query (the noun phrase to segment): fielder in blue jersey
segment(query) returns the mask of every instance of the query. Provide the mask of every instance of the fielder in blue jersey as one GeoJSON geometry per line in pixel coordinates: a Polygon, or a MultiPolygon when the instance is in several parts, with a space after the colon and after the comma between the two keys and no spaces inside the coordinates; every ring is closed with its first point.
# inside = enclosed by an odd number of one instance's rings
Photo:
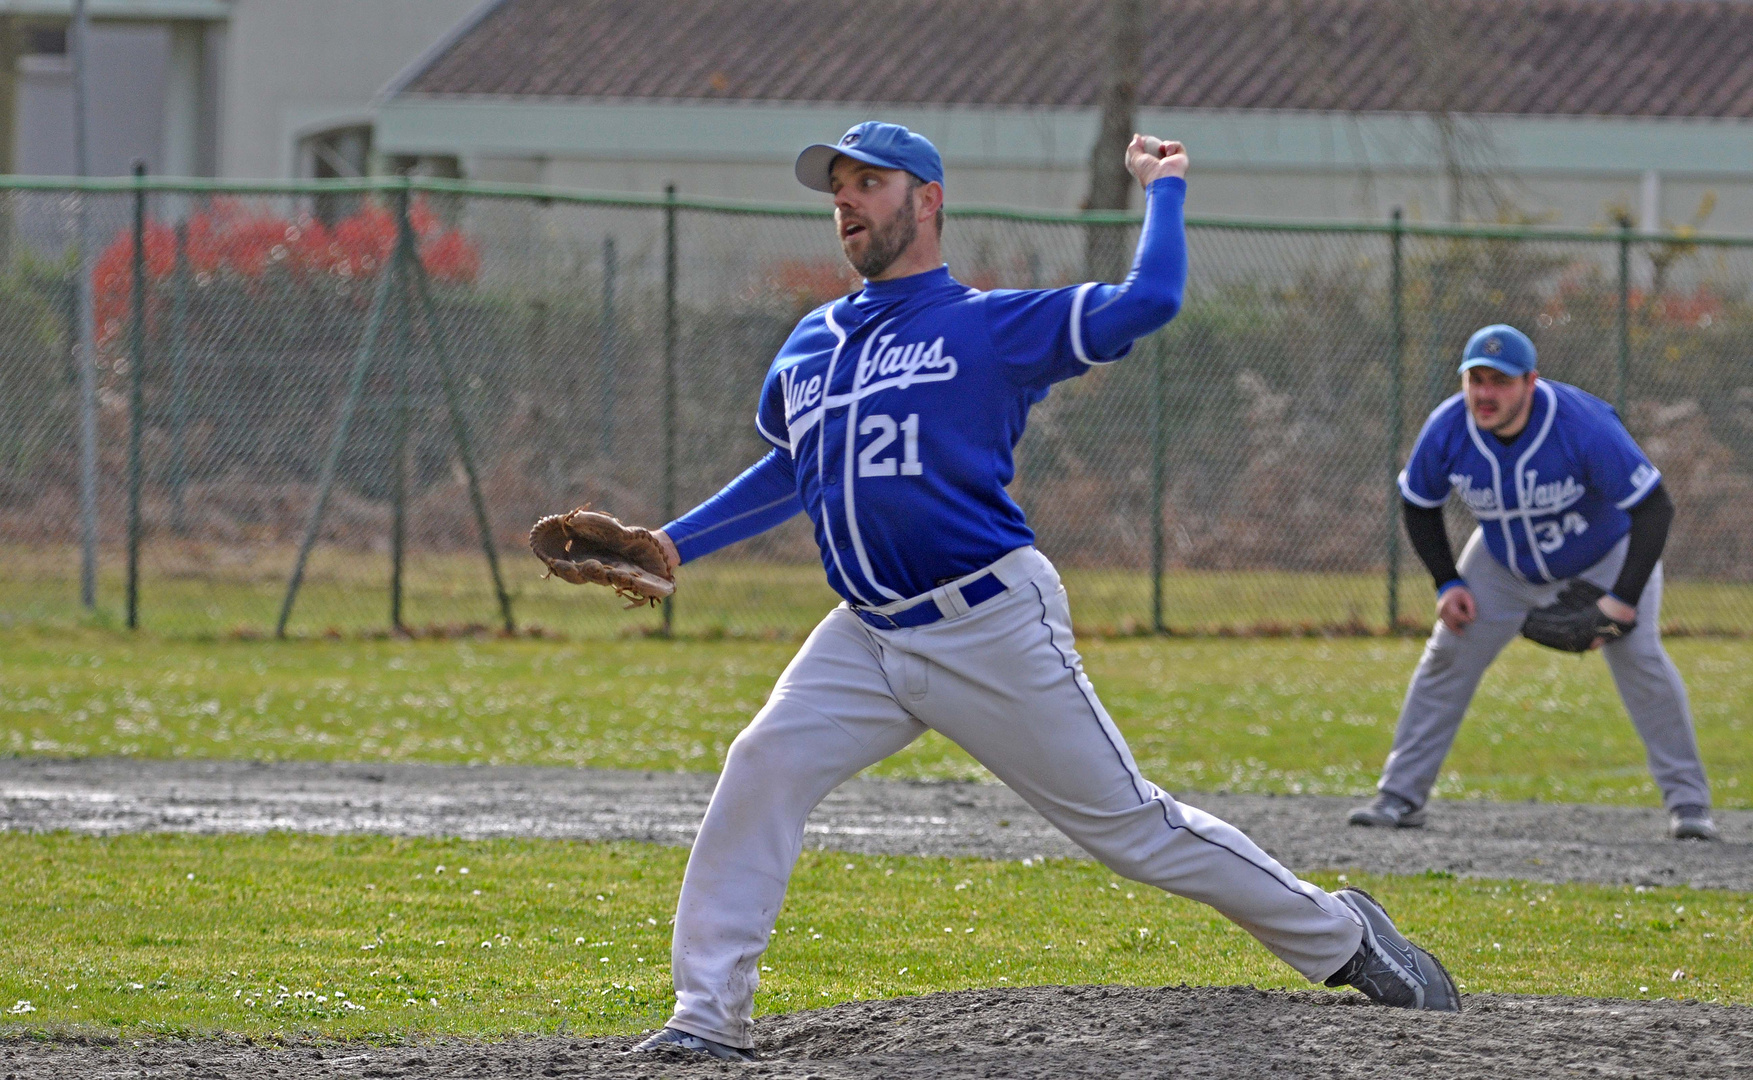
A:
{"type": "Polygon", "coordinates": [[[1660,641],[1661,555],[1674,511],[1658,470],[1635,443],[1611,406],[1574,386],[1538,377],[1534,345],[1522,332],[1501,323],[1476,331],[1462,353],[1463,390],[1438,406],[1427,420],[1399,482],[1408,534],[1439,589],[1439,618],[1411,682],[1374,803],[1350,814],[1353,825],[1417,828],[1425,822],[1425,803],[1484,670],[1517,633],[1531,609],[1550,604],[1568,581],[1579,578],[1607,591],[1596,603],[1605,615],[1635,628],[1601,647],[1631,718],[1646,746],[1649,767],[1662,792],[1676,839],[1715,839],[1709,791],[1696,744],[1685,687],[1660,641]],[[1442,506],[1452,494],[1465,505],[1479,523],[1456,564],[1443,523],[1442,506]]]}
{"type": "Polygon", "coordinates": [[[803,317],[772,363],[755,408],[755,426],[772,450],[718,494],[659,531],[674,564],[686,563],[805,512],[811,518],[828,582],[845,600],[816,627],[752,723],[734,740],[689,860],[675,918],[672,957],[677,1006],[665,1029],[639,1047],[747,1059],[760,965],[813,809],[833,788],[932,729],[948,736],[1114,872],[1214,905],[1310,980],[1357,986],[1376,1000],[1405,1007],[1458,1010],[1458,992],[1438,962],[1398,933],[1382,908],[1357,889],[1331,893],[1297,878],[1227,823],[1177,801],[1144,778],[1081,668],[1064,589],[1006,488],[1030,410],[1056,384],[1117,360],[1178,312],[1187,271],[1182,209],[1188,160],[1180,144],[1135,136],[1126,163],[1148,193],[1136,260],[1125,282],[1028,291],[972,289],[951,277],[939,251],[945,178],[937,150],[924,138],[894,124],[858,124],[836,144],[805,148],[795,166],[800,182],[833,196],[837,234],[864,287],[803,317]]]}

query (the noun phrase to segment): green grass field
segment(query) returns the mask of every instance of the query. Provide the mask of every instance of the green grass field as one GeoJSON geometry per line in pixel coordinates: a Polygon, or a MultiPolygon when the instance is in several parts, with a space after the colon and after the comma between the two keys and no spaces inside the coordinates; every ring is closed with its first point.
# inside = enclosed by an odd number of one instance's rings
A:
{"type": "MultiPolygon", "coordinates": [[[[0,629],[0,752],[22,754],[468,762],[713,771],[796,647],[789,643],[696,641],[346,640],[189,642],[95,630],[40,631],[0,629]]],[[[1356,794],[1369,791],[1389,745],[1401,696],[1421,646],[1407,639],[1128,639],[1083,641],[1087,669],[1147,774],[1170,789],[1356,794]]],[[[1569,657],[1517,642],[1489,672],[1440,781],[1440,796],[1654,804],[1657,800],[1638,742],[1599,656],[1569,657]]],[[[1682,638],[1669,646],[1689,684],[1703,753],[1721,806],[1753,807],[1753,641],[1682,638]]],[[[872,771],[879,775],[920,778],[982,777],[983,771],[949,742],[931,734],[872,771]]]]}
{"type": "MultiPolygon", "coordinates": [[[[686,853],[642,845],[295,837],[0,836],[0,1030],[170,1034],[213,1032],[390,1038],[411,1034],[625,1033],[656,1025],[668,1009],[667,926],[686,853]]],[[[0,628],[0,753],[512,763],[712,771],[796,647],[790,642],[691,640],[374,639],[196,640],[98,628],[0,628]]],[[[1210,910],[1119,881],[1092,863],[887,858],[807,853],[768,955],[757,1007],[762,1013],[953,988],[1070,982],[1300,985],[1300,980],[1210,910]]],[[[1172,789],[1363,793],[1371,786],[1420,642],[1398,638],[1115,638],[1082,642],[1088,669],[1149,775],[1172,789]]],[[[1410,931],[1430,941],[1470,991],[1690,997],[1753,1003],[1748,894],[1544,885],[1429,877],[1363,879],[1410,931]]],[[[1655,803],[1638,744],[1599,657],[1570,658],[1517,643],[1489,673],[1440,786],[1444,796],[1655,803]]],[[[1753,806],[1753,641],[1683,638],[1669,644],[1690,688],[1719,806],[1753,806]]],[[[980,777],[982,770],[949,743],[931,734],[872,772],[899,777],[980,777]]]]}
{"type": "MultiPolygon", "coordinates": [[[[1164,619],[1176,633],[1297,633],[1309,629],[1385,628],[1385,579],[1379,574],[1175,571],[1164,576],[1164,619]]],[[[163,635],[201,637],[272,631],[295,554],[290,547],[241,543],[231,548],[160,541],[142,551],[141,625],[163,635]]],[[[801,638],[836,601],[815,564],[778,564],[712,558],[683,568],[673,614],[675,632],[692,637],[801,638]]],[[[77,552],[66,547],[34,548],[0,546],[0,627],[117,627],[125,622],[125,556],[114,549],[101,553],[97,613],[78,607],[77,552]]],[[[317,547],[287,628],[295,636],[381,631],[389,625],[389,556],[317,547]]],[[[663,625],[657,611],[627,612],[604,590],[583,590],[540,578],[541,567],[521,546],[501,552],[502,568],[517,622],[574,637],[619,638],[655,632],[663,625]]],[[[500,615],[482,556],[411,551],[405,578],[404,625],[415,626],[500,625],[500,615]]],[[[1151,583],[1147,574],[1120,570],[1069,569],[1064,572],[1080,634],[1130,635],[1151,629],[1151,583]]],[[[1663,625],[1695,632],[1753,634],[1753,585],[1679,581],[1669,583],[1663,625]]],[[[1400,619],[1405,627],[1424,628],[1435,618],[1430,582],[1410,569],[1400,584],[1400,619]]]]}
{"type": "MultiPolygon", "coordinates": [[[[217,1032],[392,1038],[418,1033],[497,1037],[529,1032],[628,1033],[659,1025],[669,1009],[668,926],[686,852],[643,845],[266,837],[129,836],[110,839],[0,835],[0,1005],[0,1029],[182,1035],[217,1032]]],[[[806,852],[763,961],[760,1014],[956,988],[1070,983],[1307,985],[1210,909],[1116,879],[1097,865],[1069,860],[1030,865],[966,859],[875,858],[806,852]]],[[[1437,951],[1466,990],[1753,1002],[1751,895],[1721,892],[1358,876],[1408,931],[1437,951]]]]}

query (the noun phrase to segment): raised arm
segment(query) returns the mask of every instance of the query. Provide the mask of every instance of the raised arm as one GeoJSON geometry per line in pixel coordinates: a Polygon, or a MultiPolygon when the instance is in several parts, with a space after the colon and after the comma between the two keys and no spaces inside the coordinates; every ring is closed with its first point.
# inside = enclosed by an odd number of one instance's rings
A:
{"type": "Polygon", "coordinates": [[[666,525],[655,534],[670,559],[672,568],[773,528],[801,512],[802,506],[797,494],[794,465],[790,455],[775,448],[706,501],[666,525]]]}
{"type": "Polygon", "coordinates": [[[1121,285],[1097,284],[1084,299],[1083,331],[1089,353],[1094,358],[1112,357],[1124,351],[1133,341],[1154,332],[1172,319],[1181,307],[1188,270],[1184,217],[1188,157],[1182,145],[1138,134],[1127,150],[1127,166],[1147,192],[1145,218],[1132,267],[1121,285]]]}

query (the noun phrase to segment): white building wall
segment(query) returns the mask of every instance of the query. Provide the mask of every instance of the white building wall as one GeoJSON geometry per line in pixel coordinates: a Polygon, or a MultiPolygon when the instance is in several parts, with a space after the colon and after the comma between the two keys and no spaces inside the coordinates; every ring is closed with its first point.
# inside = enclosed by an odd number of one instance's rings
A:
{"type": "MultiPolygon", "coordinates": [[[[1285,171],[1202,164],[1195,146],[1187,213],[1202,217],[1322,221],[1385,221],[1398,206],[1409,223],[1442,223],[1448,220],[1448,182],[1435,174],[1404,171],[1285,171]]],[[[671,182],[683,196],[745,200],[793,205],[826,205],[827,197],[804,188],[793,179],[789,161],[625,160],[480,156],[464,160],[469,179],[604,192],[659,194],[671,182]]],[[[1481,206],[1496,204],[1498,210],[1467,214],[1469,220],[1524,222],[1575,228],[1613,227],[1621,210],[1641,221],[1642,176],[1526,175],[1499,173],[1485,181],[1471,180],[1469,198],[1481,206]]],[[[1087,169],[1066,167],[1028,168],[958,164],[947,165],[947,194],[952,205],[1013,207],[1060,211],[1076,211],[1087,189],[1087,169]]],[[[1721,176],[1707,179],[1664,179],[1659,188],[1659,217],[1665,228],[1692,223],[1707,196],[1714,211],[1703,221],[1702,232],[1753,234],[1753,178],[1721,176]]]]}
{"type": "MultiPolygon", "coordinates": [[[[1098,119],[1093,112],[831,105],[555,101],[394,97],[377,112],[379,147],[389,153],[457,155],[471,178],[610,192],[657,194],[670,182],[684,195],[807,205],[823,201],[792,179],[791,162],[802,145],[832,141],[852,123],[875,117],[902,122],[932,138],[944,154],[951,205],[992,205],[1074,212],[1087,191],[1087,153],[1098,119]]],[[[1753,236],[1753,124],[1728,121],[1494,117],[1476,120],[1490,155],[1467,164],[1491,176],[1462,182],[1463,221],[1527,221],[1581,228],[1613,224],[1621,212],[1639,218],[1653,172],[1659,216],[1668,224],[1688,223],[1705,192],[1713,193],[1717,208],[1703,225],[1710,232],[1753,236]]],[[[1450,221],[1454,192],[1422,116],[1144,110],[1138,123],[1146,132],[1186,140],[1194,162],[1188,210],[1194,216],[1381,222],[1399,205],[1412,222],[1450,221]]]]}
{"type": "MultiPolygon", "coordinates": [[[[136,159],[145,160],[151,172],[161,171],[163,152],[163,103],[171,40],[169,24],[100,22],[93,25],[89,46],[90,76],[87,84],[90,101],[88,143],[93,176],[129,174],[136,159]]],[[[15,169],[21,175],[71,175],[76,172],[71,68],[61,57],[25,56],[19,59],[15,169]]]]}
{"type": "Polygon", "coordinates": [[[369,120],[376,95],[390,80],[480,4],[480,0],[235,0],[224,36],[219,112],[219,174],[237,178],[279,178],[296,174],[298,139],[324,128],[369,120]]]}

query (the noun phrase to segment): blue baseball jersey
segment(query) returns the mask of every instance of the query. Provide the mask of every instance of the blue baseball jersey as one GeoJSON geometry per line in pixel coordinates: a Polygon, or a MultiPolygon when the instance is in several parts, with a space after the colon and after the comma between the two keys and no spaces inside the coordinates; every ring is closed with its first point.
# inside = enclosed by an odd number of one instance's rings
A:
{"type": "Polygon", "coordinates": [[[1398,484],[1405,500],[1427,509],[1441,506],[1452,490],[1479,520],[1489,552],[1516,575],[1528,581],[1551,582],[1573,577],[1604,557],[1630,529],[1629,511],[1661,481],[1660,473],[1633,440],[1612,406],[1582,390],[1561,382],[1538,379],[1529,421],[1517,438],[1507,444],[1477,427],[1459,392],[1438,406],[1425,424],[1398,484]]]}
{"type": "Polygon", "coordinates": [[[760,435],[791,459],[799,502],[812,519],[830,586],[854,604],[876,606],[927,592],[943,581],[970,573],[1035,540],[1022,512],[1004,489],[1014,476],[1013,449],[1023,433],[1030,409],[1056,383],[1118,356],[1094,357],[1083,341],[1083,306],[1093,284],[1050,290],[975,291],[940,270],[878,283],[812,312],[800,322],[771,365],[760,395],[756,421],[760,435]]]}

